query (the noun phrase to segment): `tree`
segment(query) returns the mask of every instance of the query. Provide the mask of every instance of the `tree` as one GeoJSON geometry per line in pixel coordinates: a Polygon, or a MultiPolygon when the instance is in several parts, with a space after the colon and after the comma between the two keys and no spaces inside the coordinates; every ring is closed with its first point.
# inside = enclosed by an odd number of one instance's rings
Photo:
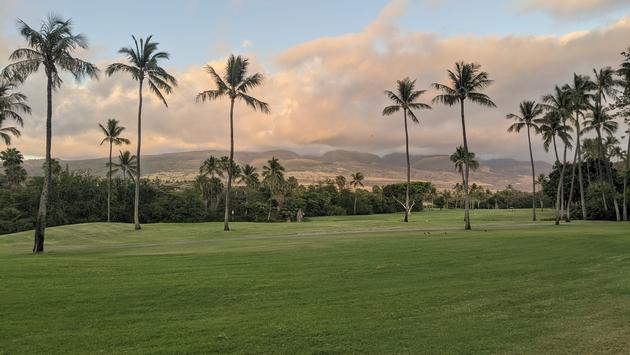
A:
{"type": "Polygon", "coordinates": [[[356,215],[357,195],[357,188],[360,187],[364,187],[363,181],[364,179],[364,175],[360,172],[356,172],[351,175],[351,180],[350,185],[353,187],[354,191],[354,197],[353,214],[356,215]]]}
{"type": "MultiPolygon", "coordinates": [[[[572,170],[571,185],[566,214],[568,222],[570,220],[571,204],[573,200],[574,185],[576,169],[577,167],[580,192],[580,200],[583,221],[587,219],[587,214],[582,167],[581,138],[581,132],[580,117],[584,117],[583,112],[589,108],[589,102],[592,96],[589,92],[597,87],[591,82],[588,76],[574,74],[572,85],[566,85],[565,89],[569,94],[571,102],[571,110],[575,115],[573,119],[576,132],[576,138],[575,153],[572,170]]],[[[607,89],[602,90],[607,91],[607,89]]]]}
{"type": "Polygon", "coordinates": [[[120,170],[123,178],[124,179],[128,178],[135,182],[136,172],[137,174],[136,156],[132,155],[130,151],[119,151],[118,162],[116,163],[111,163],[111,166],[115,169],[111,170],[110,168],[110,175],[120,170]]]}
{"type": "Polygon", "coordinates": [[[229,116],[230,128],[230,153],[229,160],[233,163],[229,165],[227,186],[225,197],[224,231],[229,231],[229,220],[230,196],[233,173],[232,169],[234,160],[234,105],[236,100],[242,100],[255,111],[259,110],[264,113],[269,114],[269,105],[262,101],[248,94],[251,90],[261,85],[263,80],[263,75],[259,73],[255,73],[252,75],[247,76],[247,70],[249,66],[249,60],[240,56],[230,55],[227,61],[223,78],[217,74],[213,67],[207,64],[205,68],[217,88],[201,92],[197,95],[196,100],[198,102],[217,100],[223,97],[229,98],[230,102],[230,112],[229,116]]]}
{"type": "MultiPolygon", "coordinates": [[[[495,103],[485,94],[480,91],[485,89],[492,83],[487,72],[481,71],[481,66],[476,63],[471,63],[457,62],[453,70],[447,71],[451,86],[437,83],[432,84],[434,88],[443,93],[434,97],[433,102],[438,102],[450,106],[460,103],[460,110],[463,139],[463,144],[465,156],[468,156],[469,149],[466,131],[465,114],[465,101],[467,100],[485,107],[496,107],[495,103]]],[[[471,230],[468,199],[469,201],[469,172],[470,168],[469,164],[465,161],[464,176],[465,222],[465,230],[471,230]]]]}
{"type": "Polygon", "coordinates": [[[520,111],[520,115],[510,113],[505,118],[516,121],[508,128],[508,132],[514,132],[519,133],[523,128],[527,128],[527,135],[531,167],[532,177],[532,205],[533,221],[537,221],[536,214],[536,177],[534,163],[531,140],[531,129],[536,134],[540,133],[540,128],[538,127],[539,117],[543,112],[543,108],[534,101],[523,101],[520,105],[519,109],[520,111]]]}
{"type": "Polygon", "coordinates": [[[347,181],[346,177],[342,175],[339,175],[335,177],[335,184],[336,184],[339,191],[340,192],[345,189],[347,182],[347,181]]]}
{"type": "Polygon", "coordinates": [[[26,179],[27,174],[23,166],[24,157],[21,152],[14,148],[8,148],[0,153],[0,160],[2,160],[2,164],[7,181],[10,187],[14,187],[18,186],[23,183],[26,179]]]}
{"type": "Polygon", "coordinates": [[[393,104],[384,108],[382,114],[384,116],[389,116],[401,110],[403,111],[403,117],[405,133],[406,154],[407,176],[407,184],[405,198],[405,203],[402,205],[405,211],[404,222],[408,222],[408,217],[412,207],[409,200],[410,178],[409,138],[408,129],[408,115],[413,122],[419,124],[419,120],[413,110],[432,109],[428,104],[415,101],[427,90],[415,90],[415,81],[407,78],[397,81],[396,93],[386,89],[385,94],[393,104]]]}
{"type": "Polygon", "coordinates": [[[589,118],[585,122],[584,132],[596,131],[597,135],[599,161],[604,163],[605,166],[602,170],[602,175],[605,168],[608,178],[608,182],[611,186],[612,198],[615,210],[617,221],[621,221],[621,216],[618,204],[616,190],[614,186],[613,178],[607,153],[606,155],[603,144],[602,133],[605,133],[610,136],[614,134],[618,129],[618,125],[613,116],[609,114],[609,110],[596,103],[591,112],[588,113],[586,117],[589,118]]]}
{"type": "Polygon", "coordinates": [[[263,166],[263,170],[262,174],[264,183],[269,188],[270,194],[269,205],[268,222],[271,218],[272,201],[275,197],[277,203],[278,201],[277,195],[278,196],[284,182],[284,173],[285,169],[279,162],[279,158],[272,157],[272,159],[268,161],[268,165],[263,166]]]}
{"type": "Polygon", "coordinates": [[[113,145],[131,144],[129,140],[121,136],[122,132],[127,128],[120,126],[118,120],[111,118],[106,122],[106,127],[99,123],[99,126],[103,133],[104,137],[100,144],[109,143],[109,159],[106,165],[109,168],[108,175],[107,215],[107,222],[111,222],[111,187],[112,171],[113,167],[112,162],[112,151],[113,145]]]}
{"type": "MultiPolygon", "coordinates": [[[[564,89],[556,86],[552,94],[544,95],[542,99],[547,114],[553,124],[562,127],[557,133],[563,132],[562,136],[573,130],[567,124],[567,120],[572,119],[572,103],[570,93],[564,89]]],[[[564,150],[560,178],[558,182],[556,197],[556,219],[555,224],[559,225],[561,217],[564,216],[565,205],[564,202],[564,185],[566,166],[567,151],[571,146],[568,140],[561,139],[564,143],[564,150]]],[[[558,156],[556,151],[557,162],[559,160],[558,156]]],[[[556,144],[554,140],[554,145],[556,144]]]]}
{"type": "Polygon", "coordinates": [[[39,30],[33,29],[22,20],[18,20],[18,30],[27,43],[28,47],[15,50],[8,58],[13,62],[5,68],[3,75],[23,81],[43,67],[47,78],[46,92],[47,96],[46,133],[46,160],[48,169],[45,173],[45,177],[40,199],[36,222],[33,252],[39,253],[44,251],[44,244],[48,198],[52,175],[51,169],[52,125],[52,106],[53,92],[61,87],[62,80],[60,75],[62,71],[70,72],[78,81],[85,77],[96,78],[98,74],[98,68],[90,63],[74,57],[73,53],[78,49],[85,49],[89,46],[84,35],[73,33],[73,26],[71,20],[65,20],[55,15],[50,15],[43,22],[39,30]]]}
{"type": "Polygon", "coordinates": [[[628,127],[626,139],[628,137],[628,146],[626,151],[624,180],[623,189],[623,219],[628,222],[628,203],[627,199],[628,191],[628,182],[630,175],[630,48],[620,54],[625,57],[616,73],[623,79],[619,81],[619,83],[623,90],[617,98],[615,106],[618,109],[617,116],[623,119],[628,127]]]}
{"type": "Polygon", "coordinates": [[[11,136],[18,138],[22,134],[17,127],[2,127],[6,120],[12,120],[17,123],[19,127],[23,127],[23,119],[22,114],[31,114],[31,107],[26,103],[27,99],[25,95],[19,92],[15,92],[16,86],[17,85],[16,81],[0,77],[0,138],[4,141],[5,145],[11,145],[11,136]]]}
{"type": "MultiPolygon", "coordinates": [[[[465,171],[467,165],[471,171],[476,171],[479,167],[479,162],[476,158],[474,152],[470,152],[466,153],[466,151],[463,146],[458,146],[453,154],[450,155],[450,161],[454,163],[455,168],[462,177],[462,187],[465,180],[465,171]]],[[[464,203],[469,204],[471,200],[465,199],[464,203]]]]}
{"type": "Polygon", "coordinates": [[[122,47],[118,52],[126,57],[127,63],[114,63],[108,66],[105,73],[109,76],[119,72],[129,74],[138,84],[137,142],[136,163],[136,171],[134,205],[134,222],[136,230],[140,230],[139,210],[141,166],[142,118],[143,96],[143,90],[145,79],[147,83],[150,91],[154,93],[163,104],[168,107],[164,94],[170,94],[175,86],[177,86],[177,79],[160,66],[160,61],[169,59],[170,55],[166,52],[158,51],[158,42],[152,42],[152,35],[144,39],[137,40],[135,36],[132,36],[134,47],[122,47]]]}

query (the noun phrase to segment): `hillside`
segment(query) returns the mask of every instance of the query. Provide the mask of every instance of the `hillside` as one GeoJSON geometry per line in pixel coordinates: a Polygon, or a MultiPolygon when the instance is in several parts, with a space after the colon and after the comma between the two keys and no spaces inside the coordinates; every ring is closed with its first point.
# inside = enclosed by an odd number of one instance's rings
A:
{"type": "MultiPolygon", "coordinates": [[[[278,158],[285,167],[289,176],[295,176],[301,183],[310,184],[339,175],[347,176],[356,171],[363,172],[366,177],[366,186],[380,185],[404,180],[405,172],[405,156],[401,152],[380,156],[368,153],[339,150],[330,151],[320,156],[301,155],[291,151],[277,150],[262,152],[236,152],[235,159],[242,164],[246,163],[254,165],[260,170],[267,160],[274,156],[278,158]]],[[[166,180],[192,180],[197,174],[201,162],[210,155],[218,156],[227,155],[225,151],[208,150],[143,156],[143,175],[166,180]]],[[[515,188],[523,190],[530,190],[530,163],[510,159],[495,159],[493,160],[481,160],[479,170],[472,173],[471,181],[493,190],[501,189],[510,184],[515,188]]],[[[415,155],[410,157],[412,169],[412,179],[417,180],[431,181],[439,188],[451,187],[456,183],[461,181],[460,175],[456,173],[447,155],[435,155],[427,156],[415,155]]],[[[93,174],[106,175],[105,158],[61,161],[62,166],[67,166],[72,170],[88,171],[93,174]]],[[[30,175],[41,175],[42,160],[27,160],[24,165],[30,175]]],[[[547,173],[551,168],[550,164],[536,161],[537,173],[547,173]]]]}

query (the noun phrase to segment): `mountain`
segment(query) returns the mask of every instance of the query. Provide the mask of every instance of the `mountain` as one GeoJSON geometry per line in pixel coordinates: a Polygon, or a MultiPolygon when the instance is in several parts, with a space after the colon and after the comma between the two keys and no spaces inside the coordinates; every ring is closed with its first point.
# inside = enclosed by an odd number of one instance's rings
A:
{"type": "MultiPolygon", "coordinates": [[[[394,153],[381,156],[369,153],[340,150],[329,151],[320,156],[302,155],[288,150],[276,150],[261,152],[235,152],[235,160],[242,164],[248,163],[257,167],[260,171],[265,163],[273,157],[279,158],[286,169],[288,176],[295,176],[302,184],[312,184],[327,178],[333,178],[338,175],[348,176],[360,170],[366,177],[366,186],[380,185],[405,181],[406,161],[404,153],[394,153]]],[[[143,156],[142,165],[144,176],[170,181],[189,181],[194,179],[203,160],[211,155],[218,156],[228,155],[226,151],[208,150],[200,151],[182,152],[143,156]]],[[[515,188],[527,191],[531,189],[530,163],[511,159],[480,160],[480,168],[475,172],[471,172],[471,181],[491,190],[504,189],[509,183],[515,188]]],[[[448,155],[411,155],[412,179],[432,182],[439,188],[449,188],[461,181],[461,175],[455,172],[448,155]]],[[[107,170],[105,166],[107,158],[60,161],[63,168],[67,165],[69,169],[89,172],[96,175],[104,176],[107,170]]],[[[24,165],[29,175],[41,175],[42,160],[27,160],[24,165]]],[[[537,173],[548,173],[551,169],[551,165],[544,162],[536,162],[537,173]]]]}

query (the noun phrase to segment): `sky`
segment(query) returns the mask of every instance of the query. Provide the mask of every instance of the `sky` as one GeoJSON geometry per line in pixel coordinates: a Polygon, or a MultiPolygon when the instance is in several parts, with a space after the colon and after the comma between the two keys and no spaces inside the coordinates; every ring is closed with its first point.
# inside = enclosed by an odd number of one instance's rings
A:
{"type": "MultiPolygon", "coordinates": [[[[143,154],[178,151],[228,148],[228,102],[194,103],[196,93],[213,87],[202,66],[209,64],[222,71],[226,57],[231,53],[246,55],[252,62],[251,70],[265,74],[264,85],[253,94],[271,105],[271,115],[253,112],[241,104],[236,107],[236,148],[242,150],[288,149],[305,153],[319,153],[336,148],[381,154],[405,150],[402,117],[381,117],[381,109],[388,104],[382,91],[393,88],[397,79],[412,77],[420,89],[429,89],[420,99],[428,104],[436,93],[428,87],[433,82],[444,82],[447,70],[456,61],[479,62],[495,81],[487,92],[497,104],[497,109],[466,107],[471,149],[483,158],[508,157],[528,159],[526,136],[506,133],[506,114],[517,110],[519,101],[537,98],[570,80],[574,72],[591,75],[593,68],[619,65],[621,51],[630,45],[630,2],[624,0],[491,0],[474,2],[461,0],[323,1],[275,1],[249,0],[113,1],[104,2],[70,1],[3,0],[0,4],[0,67],[6,65],[11,50],[25,45],[16,30],[17,17],[38,28],[42,18],[52,12],[74,19],[75,30],[88,36],[90,48],[77,54],[102,68],[121,59],[116,50],[131,43],[131,33],[140,36],[152,35],[172,57],[164,66],[179,79],[179,85],[167,99],[170,107],[165,108],[148,93],[143,125],[143,154]]],[[[123,75],[101,76],[99,80],[76,82],[68,77],[54,96],[53,156],[68,159],[104,157],[107,148],[99,146],[100,134],[97,124],[113,116],[121,121],[132,141],[136,134],[137,84],[123,75]]],[[[447,154],[462,142],[458,110],[434,104],[432,110],[419,112],[421,123],[410,128],[411,151],[417,154],[447,154]]],[[[28,95],[34,113],[26,119],[22,137],[13,144],[31,158],[44,155],[45,88],[43,74],[34,75],[19,89],[28,95]]],[[[553,156],[545,153],[539,140],[533,141],[536,159],[551,161],[553,156]]]]}

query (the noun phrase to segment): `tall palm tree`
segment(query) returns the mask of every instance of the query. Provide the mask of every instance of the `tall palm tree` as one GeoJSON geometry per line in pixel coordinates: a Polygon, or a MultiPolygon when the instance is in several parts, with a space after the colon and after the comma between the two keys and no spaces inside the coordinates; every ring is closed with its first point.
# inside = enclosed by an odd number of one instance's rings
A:
{"type": "MultiPolygon", "coordinates": [[[[465,171],[467,165],[471,171],[476,171],[479,167],[480,163],[476,158],[474,152],[470,152],[466,153],[466,151],[463,146],[458,146],[453,154],[451,154],[449,158],[452,163],[453,161],[456,171],[461,174],[462,180],[462,187],[465,180],[465,171]]],[[[468,202],[464,200],[464,204],[470,203],[469,199],[468,202]]]]}
{"type": "Polygon", "coordinates": [[[233,54],[228,57],[223,78],[218,74],[212,66],[206,65],[205,69],[210,75],[217,88],[201,92],[197,95],[196,100],[198,102],[217,100],[223,97],[229,98],[230,102],[230,112],[229,116],[230,128],[230,154],[229,159],[233,163],[229,165],[227,187],[225,197],[224,231],[229,231],[229,216],[231,185],[232,184],[234,160],[234,105],[237,100],[242,100],[253,109],[267,114],[270,112],[268,104],[250,95],[249,92],[253,89],[261,85],[263,80],[263,75],[259,73],[248,75],[249,60],[240,56],[234,56],[233,54]]]}
{"type": "Polygon", "coordinates": [[[556,160],[556,164],[560,165],[561,163],[559,156],[556,139],[557,136],[566,146],[571,147],[572,138],[569,133],[572,132],[572,128],[563,124],[562,118],[560,116],[557,111],[549,111],[539,123],[539,127],[543,141],[543,147],[545,152],[549,152],[551,146],[553,145],[556,160]]]}
{"type": "Polygon", "coordinates": [[[19,92],[15,92],[17,82],[6,78],[0,77],[0,138],[5,142],[6,146],[11,144],[11,136],[18,138],[21,134],[18,128],[13,126],[9,127],[2,127],[6,120],[13,120],[19,127],[23,127],[23,119],[22,114],[31,114],[31,108],[26,102],[27,99],[25,95],[19,92]]]}
{"type": "MultiPolygon", "coordinates": [[[[465,100],[487,107],[496,107],[495,103],[485,94],[481,92],[489,86],[493,82],[489,78],[489,74],[481,70],[481,66],[476,63],[471,63],[457,62],[453,70],[447,70],[450,86],[444,84],[434,83],[433,87],[442,93],[434,98],[432,102],[438,102],[449,106],[453,106],[459,103],[461,119],[463,140],[464,156],[468,157],[469,148],[466,131],[465,114],[465,100]]],[[[465,162],[464,167],[464,183],[465,215],[465,230],[471,230],[469,210],[469,174],[470,168],[469,164],[465,162]]]]}
{"type": "Polygon", "coordinates": [[[150,91],[154,93],[163,104],[168,107],[164,94],[170,94],[177,83],[177,79],[160,66],[160,61],[167,60],[171,57],[167,52],[159,51],[157,42],[152,42],[152,35],[144,39],[137,40],[135,36],[132,36],[134,47],[122,47],[117,53],[124,55],[128,63],[114,63],[109,65],[106,70],[106,74],[109,76],[119,72],[126,73],[130,75],[132,79],[138,82],[138,89],[137,140],[136,165],[135,193],[134,200],[134,222],[136,231],[141,229],[139,218],[140,183],[141,173],[141,140],[143,93],[144,82],[146,81],[150,91]]]}
{"type": "Polygon", "coordinates": [[[43,67],[47,78],[46,92],[47,98],[46,133],[46,160],[48,169],[46,171],[36,221],[33,253],[39,253],[44,251],[44,242],[49,189],[52,178],[51,150],[52,144],[52,105],[53,91],[61,87],[62,80],[60,75],[62,71],[69,72],[78,80],[87,76],[95,79],[98,74],[98,69],[95,65],[72,56],[76,50],[88,48],[88,42],[83,34],[74,34],[72,22],[55,15],[51,15],[42,22],[39,30],[33,29],[22,20],[18,20],[18,30],[27,43],[28,47],[15,50],[9,58],[13,63],[8,65],[4,70],[5,77],[12,77],[23,81],[43,67]]]}
{"type": "Polygon", "coordinates": [[[382,114],[384,116],[389,116],[401,110],[403,111],[403,117],[405,133],[407,176],[406,192],[405,197],[405,202],[403,206],[405,210],[404,222],[408,222],[408,218],[411,208],[409,197],[410,185],[410,169],[409,146],[408,121],[408,115],[413,122],[419,124],[419,120],[413,110],[432,109],[428,104],[415,101],[427,90],[415,90],[415,80],[407,78],[397,81],[397,85],[395,91],[386,90],[385,94],[393,104],[384,108],[382,114]]]}
{"type": "Polygon", "coordinates": [[[508,132],[514,132],[519,133],[523,128],[527,128],[527,134],[531,167],[532,177],[532,187],[533,191],[532,196],[532,203],[533,221],[537,221],[536,214],[536,179],[531,140],[531,130],[533,129],[535,134],[540,133],[540,128],[538,127],[539,117],[543,112],[543,107],[538,104],[534,101],[523,101],[520,105],[520,115],[510,113],[505,118],[516,121],[508,128],[508,132]]]}
{"type": "Polygon", "coordinates": [[[602,133],[606,133],[608,136],[615,134],[618,128],[618,124],[610,113],[608,108],[603,107],[596,102],[595,106],[591,109],[593,110],[586,115],[588,119],[584,122],[585,124],[584,132],[596,131],[597,135],[599,161],[604,163],[604,169],[601,171],[606,170],[608,177],[608,182],[611,186],[611,189],[613,194],[612,198],[617,221],[621,221],[621,216],[618,204],[616,190],[615,186],[614,186],[612,174],[608,157],[604,150],[602,133]]]}
{"type": "Polygon", "coordinates": [[[358,172],[351,174],[351,180],[350,185],[353,187],[354,191],[354,196],[355,194],[353,209],[353,214],[356,215],[357,195],[356,191],[358,187],[362,187],[364,186],[363,182],[364,178],[364,176],[361,172],[358,172]]]}
{"type": "Polygon", "coordinates": [[[568,92],[571,102],[571,107],[572,111],[575,115],[573,121],[576,131],[576,138],[575,153],[572,170],[571,185],[566,214],[568,221],[570,218],[571,205],[573,197],[576,167],[578,172],[578,177],[580,192],[580,197],[582,216],[583,220],[587,220],[586,205],[582,168],[581,133],[580,117],[584,117],[583,112],[589,108],[589,101],[593,98],[589,92],[595,89],[595,86],[588,76],[578,75],[574,73],[573,82],[571,85],[566,85],[564,89],[568,92]]]}
{"type": "Polygon", "coordinates": [[[123,178],[124,179],[128,178],[134,181],[137,173],[136,156],[131,154],[129,150],[123,152],[119,150],[118,162],[113,162],[111,165],[115,168],[111,172],[112,174],[120,170],[123,178]]]}
{"type": "MultiPolygon", "coordinates": [[[[562,130],[564,133],[571,131],[567,125],[567,121],[572,118],[572,103],[570,93],[566,89],[555,86],[554,93],[550,94],[544,95],[542,99],[544,108],[545,108],[553,121],[560,119],[557,124],[564,127],[562,130]]],[[[571,147],[568,142],[563,140],[564,144],[564,150],[561,169],[560,177],[557,188],[556,209],[556,225],[559,225],[560,220],[564,214],[565,209],[564,196],[564,186],[566,167],[567,150],[571,147]]]]}
{"type": "Polygon", "coordinates": [[[108,176],[108,189],[107,212],[107,222],[111,222],[111,195],[112,163],[112,153],[113,145],[117,145],[130,144],[130,142],[127,138],[121,137],[122,132],[127,128],[119,125],[119,121],[115,119],[111,118],[107,120],[106,127],[99,123],[99,126],[103,133],[104,137],[100,144],[109,143],[109,159],[107,165],[109,169],[108,176]]]}

